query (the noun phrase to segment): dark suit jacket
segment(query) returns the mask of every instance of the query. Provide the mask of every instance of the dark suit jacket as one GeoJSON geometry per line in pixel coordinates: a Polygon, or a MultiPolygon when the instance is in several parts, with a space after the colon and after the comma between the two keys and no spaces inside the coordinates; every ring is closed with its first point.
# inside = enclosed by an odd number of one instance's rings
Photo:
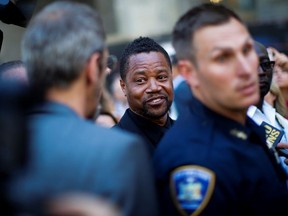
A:
{"type": "Polygon", "coordinates": [[[137,216],[141,215],[145,216],[156,215],[157,211],[153,181],[152,172],[148,155],[142,142],[138,138],[119,131],[100,127],[79,117],[75,112],[68,107],[62,104],[52,102],[48,102],[34,110],[30,117],[30,140],[29,163],[26,172],[18,174],[11,182],[9,189],[11,200],[21,208],[34,210],[43,200],[50,199],[56,195],[71,192],[78,192],[87,193],[105,198],[115,204],[123,210],[124,215],[137,216]]]}
{"type": "Polygon", "coordinates": [[[157,145],[160,141],[163,136],[169,128],[173,125],[174,121],[169,117],[165,126],[162,127],[154,123],[149,120],[142,117],[134,113],[129,109],[127,109],[124,114],[120,120],[118,124],[117,124],[112,128],[118,128],[140,135],[144,140],[151,157],[153,157],[152,156],[157,145]]]}

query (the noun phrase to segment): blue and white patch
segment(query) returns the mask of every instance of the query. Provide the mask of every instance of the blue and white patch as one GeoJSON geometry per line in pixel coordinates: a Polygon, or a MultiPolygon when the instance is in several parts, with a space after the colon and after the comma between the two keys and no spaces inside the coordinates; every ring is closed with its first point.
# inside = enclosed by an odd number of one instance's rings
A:
{"type": "Polygon", "coordinates": [[[182,166],[174,170],[171,175],[170,184],[171,191],[173,199],[177,207],[182,214],[188,216],[195,216],[201,213],[201,212],[206,206],[210,199],[215,186],[215,176],[214,172],[204,167],[198,166],[189,165],[185,166],[182,166]]]}

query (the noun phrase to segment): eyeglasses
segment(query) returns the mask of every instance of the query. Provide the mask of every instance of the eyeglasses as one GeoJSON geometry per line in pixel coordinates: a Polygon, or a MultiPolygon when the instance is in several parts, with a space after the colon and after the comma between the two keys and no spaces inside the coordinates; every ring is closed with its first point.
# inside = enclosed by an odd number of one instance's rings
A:
{"type": "Polygon", "coordinates": [[[270,70],[274,68],[275,62],[276,61],[266,61],[264,62],[260,62],[260,66],[264,72],[265,71],[270,70]]]}

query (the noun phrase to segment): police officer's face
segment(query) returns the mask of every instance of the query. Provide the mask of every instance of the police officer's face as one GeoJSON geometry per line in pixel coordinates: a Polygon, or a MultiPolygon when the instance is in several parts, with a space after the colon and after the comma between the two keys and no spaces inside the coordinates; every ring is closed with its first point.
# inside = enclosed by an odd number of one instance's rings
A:
{"type": "Polygon", "coordinates": [[[205,104],[213,110],[229,116],[234,116],[235,111],[244,113],[249,106],[258,102],[259,98],[259,89],[257,69],[258,67],[258,58],[253,47],[253,40],[245,27],[234,19],[232,19],[228,22],[220,25],[203,27],[195,32],[193,42],[195,49],[195,58],[198,65],[192,64],[187,80],[198,98],[205,104]]]}
{"type": "Polygon", "coordinates": [[[127,97],[127,99],[130,109],[136,113],[149,119],[155,120],[159,120],[162,118],[167,118],[167,113],[171,105],[173,98],[173,92],[172,73],[168,63],[165,58],[163,54],[159,52],[152,52],[148,53],[142,53],[134,55],[129,58],[129,66],[126,77],[126,80],[121,80],[121,86],[124,93],[127,97]]]}

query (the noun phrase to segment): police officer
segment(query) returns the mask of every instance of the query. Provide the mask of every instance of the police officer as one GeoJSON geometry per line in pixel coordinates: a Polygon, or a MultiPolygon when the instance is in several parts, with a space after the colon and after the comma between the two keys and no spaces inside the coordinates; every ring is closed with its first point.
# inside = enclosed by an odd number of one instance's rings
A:
{"type": "Polygon", "coordinates": [[[188,112],[184,115],[180,115],[174,125],[164,136],[158,146],[154,155],[154,162],[162,213],[164,215],[243,215],[287,215],[287,190],[285,182],[285,175],[274,155],[268,148],[265,142],[265,132],[245,115],[250,105],[255,104],[259,101],[258,66],[258,57],[253,47],[254,41],[240,18],[232,11],[220,5],[204,4],[188,10],[177,22],[173,32],[173,43],[178,59],[178,68],[188,83],[194,96],[188,112]]]}

